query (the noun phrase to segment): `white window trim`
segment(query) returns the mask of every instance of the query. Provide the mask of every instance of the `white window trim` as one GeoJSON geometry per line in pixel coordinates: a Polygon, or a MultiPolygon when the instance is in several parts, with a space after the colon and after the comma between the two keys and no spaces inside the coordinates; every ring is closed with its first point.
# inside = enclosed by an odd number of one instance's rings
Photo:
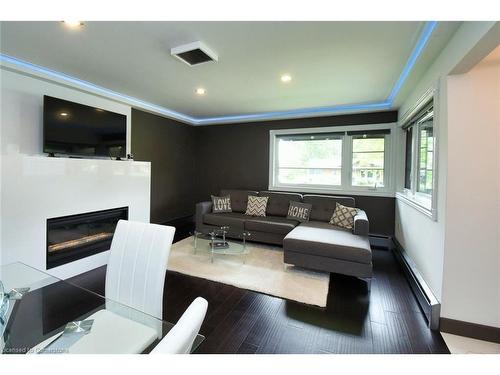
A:
{"type": "Polygon", "coordinates": [[[345,126],[337,126],[314,128],[286,129],[270,130],[269,147],[270,145],[269,164],[269,190],[274,191],[283,191],[309,193],[330,194],[345,194],[354,195],[394,197],[395,193],[395,171],[396,157],[394,156],[396,148],[394,140],[397,128],[397,123],[385,123],[381,124],[373,124],[345,126]],[[278,184],[276,173],[274,172],[278,170],[278,159],[275,151],[276,139],[277,135],[309,134],[307,133],[337,133],[351,131],[385,130],[390,128],[390,134],[386,134],[384,168],[384,178],[385,186],[377,188],[367,187],[357,187],[351,185],[352,169],[352,136],[344,135],[342,149],[342,181],[340,186],[331,186],[303,184],[278,184]]]}
{"type": "MultiPolygon", "coordinates": [[[[433,191],[431,196],[417,191],[416,188],[418,177],[417,171],[419,150],[418,147],[418,128],[414,129],[412,143],[412,159],[411,184],[411,189],[404,188],[404,180],[403,183],[403,188],[396,192],[396,198],[414,208],[429,217],[434,221],[437,221],[438,173],[439,133],[439,112],[438,87],[437,84],[427,90],[411,109],[407,111],[400,122],[400,126],[404,127],[413,117],[419,111],[430,101],[433,100],[433,131],[434,139],[433,162],[433,191]]],[[[406,148],[406,135],[403,131],[402,140],[406,148]]]]}
{"type": "Polygon", "coordinates": [[[434,220],[436,213],[434,209],[432,209],[432,200],[419,193],[413,194],[407,189],[403,192],[396,192],[396,198],[401,201],[414,208],[427,216],[428,216],[434,220]]]}

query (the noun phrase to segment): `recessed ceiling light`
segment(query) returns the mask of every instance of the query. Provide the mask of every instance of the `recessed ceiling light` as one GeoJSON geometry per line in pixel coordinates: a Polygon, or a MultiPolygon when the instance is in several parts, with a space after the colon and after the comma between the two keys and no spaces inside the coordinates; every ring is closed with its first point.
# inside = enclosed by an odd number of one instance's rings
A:
{"type": "Polygon", "coordinates": [[[62,117],[67,117],[68,115],[68,113],[66,112],[61,112],[60,115],[62,117]]]}
{"type": "Polygon", "coordinates": [[[202,87],[198,88],[195,90],[196,94],[201,95],[205,95],[206,93],[206,89],[204,88],[200,88],[202,87]]]}
{"type": "Polygon", "coordinates": [[[81,21],[69,20],[64,20],[66,21],[62,21],[64,25],[68,27],[69,28],[74,28],[72,29],[78,28],[84,25],[85,24],[81,21]]]}
{"type": "Polygon", "coordinates": [[[281,77],[281,81],[284,83],[287,83],[291,81],[292,79],[291,75],[287,74],[283,74],[281,77]]]}

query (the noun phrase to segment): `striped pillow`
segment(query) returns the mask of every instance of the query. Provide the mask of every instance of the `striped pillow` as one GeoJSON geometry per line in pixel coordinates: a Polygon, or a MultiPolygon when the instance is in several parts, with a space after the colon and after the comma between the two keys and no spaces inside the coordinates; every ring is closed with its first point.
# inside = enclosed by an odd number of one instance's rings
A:
{"type": "Polygon", "coordinates": [[[264,197],[250,196],[249,194],[248,199],[247,208],[245,214],[246,215],[264,217],[266,216],[266,209],[269,197],[264,197]]]}

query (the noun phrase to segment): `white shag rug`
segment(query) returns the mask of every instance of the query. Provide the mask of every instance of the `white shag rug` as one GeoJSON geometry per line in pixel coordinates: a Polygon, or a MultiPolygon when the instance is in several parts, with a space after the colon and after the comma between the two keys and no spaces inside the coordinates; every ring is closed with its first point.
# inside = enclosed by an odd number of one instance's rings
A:
{"type": "Polygon", "coordinates": [[[206,279],[295,301],[322,307],[326,306],[329,283],[329,273],[316,272],[288,265],[285,272],[282,247],[251,243],[246,243],[249,250],[244,262],[244,255],[227,255],[215,254],[213,264],[210,260],[210,253],[208,249],[208,242],[199,240],[196,254],[194,250],[194,244],[193,237],[189,237],[172,245],[168,266],[169,270],[192,276],[206,279]]]}

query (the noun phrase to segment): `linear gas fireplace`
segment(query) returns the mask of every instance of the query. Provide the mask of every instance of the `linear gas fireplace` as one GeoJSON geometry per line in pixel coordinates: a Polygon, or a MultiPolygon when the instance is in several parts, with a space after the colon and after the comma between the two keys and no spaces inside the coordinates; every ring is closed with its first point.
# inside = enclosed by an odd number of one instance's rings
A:
{"type": "Polygon", "coordinates": [[[128,207],[119,208],[47,219],[47,269],[53,268],[92,255],[109,250],[117,223],[121,219],[128,220],[128,207]]]}

